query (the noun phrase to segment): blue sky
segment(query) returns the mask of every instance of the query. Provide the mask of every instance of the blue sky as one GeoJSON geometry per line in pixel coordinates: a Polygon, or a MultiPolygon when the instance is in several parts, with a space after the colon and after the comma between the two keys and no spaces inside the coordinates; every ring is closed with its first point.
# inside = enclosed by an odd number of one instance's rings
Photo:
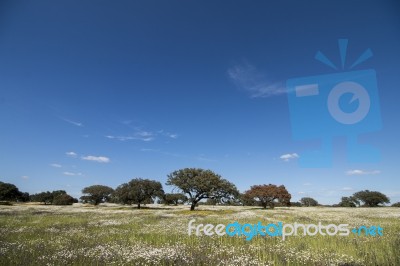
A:
{"type": "Polygon", "coordinates": [[[63,189],[78,198],[82,188],[89,185],[102,184],[114,187],[135,177],[140,177],[158,180],[165,186],[167,175],[174,170],[186,167],[209,168],[231,181],[242,191],[255,184],[284,184],[292,195],[293,201],[305,196],[315,197],[320,203],[337,203],[341,197],[363,189],[378,190],[390,196],[392,203],[400,200],[400,188],[398,160],[400,95],[399,85],[400,53],[400,5],[394,1],[252,1],[83,1],[1,1],[0,7],[0,180],[16,184],[23,191],[34,193],[46,190],[63,189]],[[303,152],[316,143],[293,141],[288,103],[285,87],[286,80],[297,77],[337,73],[342,70],[333,70],[314,59],[315,52],[321,51],[337,65],[340,61],[337,39],[348,38],[347,59],[352,62],[369,47],[373,52],[373,57],[358,66],[355,70],[376,69],[383,127],[381,131],[366,134],[362,140],[379,148],[382,158],[380,162],[352,164],[345,160],[345,136],[334,139],[334,160],[331,168],[303,168],[297,163],[303,152]]]}

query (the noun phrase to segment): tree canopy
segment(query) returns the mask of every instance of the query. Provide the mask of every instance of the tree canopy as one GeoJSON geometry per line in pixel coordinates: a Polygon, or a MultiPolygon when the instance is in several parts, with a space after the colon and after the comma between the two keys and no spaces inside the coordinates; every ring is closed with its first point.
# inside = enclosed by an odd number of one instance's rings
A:
{"type": "Polygon", "coordinates": [[[194,210],[197,203],[204,199],[213,198],[211,199],[216,199],[221,202],[227,201],[239,195],[239,193],[235,185],[210,170],[206,170],[199,168],[186,168],[175,171],[168,175],[167,185],[172,185],[180,189],[183,193],[188,195],[192,211],[194,210]]]}
{"type": "Polygon", "coordinates": [[[23,193],[14,185],[10,183],[5,183],[0,181],[0,201],[26,201],[26,196],[30,194],[24,193],[23,193]]]}
{"type": "Polygon", "coordinates": [[[311,206],[318,206],[318,202],[314,199],[310,197],[304,197],[300,199],[300,204],[301,202],[302,206],[310,207],[311,206]]]}
{"type": "Polygon", "coordinates": [[[290,204],[291,195],[286,189],[284,185],[278,186],[271,184],[267,185],[266,184],[262,185],[257,185],[251,186],[249,190],[245,192],[245,199],[252,199],[258,202],[264,209],[268,206],[273,209],[276,201],[279,201],[281,204],[286,205],[290,204]]]}
{"type": "Polygon", "coordinates": [[[106,202],[108,201],[110,196],[113,192],[114,190],[110,187],[102,185],[94,185],[92,186],[86,187],[82,190],[83,196],[82,195],[80,199],[84,202],[93,203],[94,205],[98,205],[99,203],[106,202]]]}
{"type": "Polygon", "coordinates": [[[363,190],[365,191],[360,191],[353,194],[353,197],[358,200],[364,203],[364,206],[372,207],[376,207],[382,204],[386,203],[390,203],[390,201],[388,197],[384,194],[380,192],[376,191],[375,191],[363,190]]]}
{"type": "Polygon", "coordinates": [[[164,196],[164,192],[161,183],[157,181],[146,179],[139,178],[135,178],[129,182],[118,186],[113,194],[114,200],[117,202],[125,204],[137,204],[138,208],[140,209],[142,203],[151,202],[157,197],[161,198],[164,196]]]}
{"type": "Polygon", "coordinates": [[[50,192],[51,191],[42,192],[30,195],[30,201],[35,202],[41,202],[45,204],[64,205],[70,205],[77,201],[78,200],[74,198],[66,193],[66,191],[62,190],[57,190],[50,192]]]}
{"type": "Polygon", "coordinates": [[[342,207],[355,207],[360,204],[359,199],[358,201],[355,197],[351,196],[349,197],[343,197],[342,196],[341,201],[337,206],[342,207]]]}

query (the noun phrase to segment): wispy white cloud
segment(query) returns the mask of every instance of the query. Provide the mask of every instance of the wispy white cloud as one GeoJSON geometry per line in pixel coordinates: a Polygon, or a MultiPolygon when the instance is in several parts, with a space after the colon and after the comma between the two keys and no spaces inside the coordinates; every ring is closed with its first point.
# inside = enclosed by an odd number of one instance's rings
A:
{"type": "Polygon", "coordinates": [[[68,123],[79,127],[83,127],[84,126],[83,123],[78,122],[64,118],[60,118],[63,120],[68,123]]]}
{"type": "Polygon", "coordinates": [[[120,122],[125,125],[129,125],[134,121],[130,120],[124,120],[120,122]]]}
{"type": "Polygon", "coordinates": [[[106,138],[119,140],[120,141],[138,140],[144,141],[146,142],[154,140],[154,137],[148,136],[147,137],[141,136],[119,136],[107,135],[106,138]]]}
{"type": "Polygon", "coordinates": [[[169,138],[176,139],[178,138],[178,134],[174,133],[166,132],[163,130],[159,130],[158,133],[164,136],[169,138]]]}
{"type": "Polygon", "coordinates": [[[23,175],[25,176],[21,176],[21,178],[25,180],[29,179],[29,176],[23,175]]]}
{"type": "Polygon", "coordinates": [[[165,132],[162,130],[156,132],[143,130],[141,129],[136,128],[134,133],[130,135],[124,135],[126,136],[118,135],[109,135],[105,136],[106,138],[111,139],[122,141],[138,140],[140,141],[149,142],[155,140],[158,136],[162,136],[167,137],[173,139],[177,139],[179,135],[175,133],[165,132]]]}
{"type": "Polygon", "coordinates": [[[307,182],[302,185],[304,186],[311,186],[312,184],[308,182],[307,182]]]}
{"type": "Polygon", "coordinates": [[[66,171],[62,173],[65,175],[70,176],[81,176],[84,174],[80,173],[75,173],[66,171]]]}
{"type": "Polygon", "coordinates": [[[349,175],[372,175],[379,174],[382,172],[378,170],[373,170],[369,171],[365,170],[355,169],[354,170],[350,170],[346,171],[346,174],[349,175]]]}
{"type": "Polygon", "coordinates": [[[90,156],[82,156],[81,159],[83,160],[92,161],[100,163],[109,163],[110,161],[111,160],[107,157],[101,156],[94,156],[88,155],[90,156]]]}
{"type": "Polygon", "coordinates": [[[298,194],[303,195],[307,193],[303,191],[299,191],[298,194]]]}
{"type": "Polygon", "coordinates": [[[77,157],[77,153],[76,153],[72,151],[64,153],[69,157],[77,157]]]}
{"type": "Polygon", "coordinates": [[[340,190],[345,191],[353,191],[354,189],[350,187],[344,187],[340,190]]]}
{"type": "Polygon", "coordinates": [[[61,168],[62,166],[62,165],[55,163],[49,165],[56,168],[61,168]]]}
{"type": "Polygon", "coordinates": [[[228,69],[228,75],[233,82],[240,88],[248,92],[252,98],[267,97],[275,96],[280,95],[286,93],[286,89],[281,82],[271,82],[264,73],[260,72],[252,65],[247,63],[240,65],[236,65],[228,69]]]}
{"type": "Polygon", "coordinates": [[[178,137],[178,135],[177,134],[167,133],[167,136],[173,139],[177,139],[178,137]]]}
{"type": "Polygon", "coordinates": [[[290,161],[290,160],[299,158],[299,155],[296,153],[287,153],[289,154],[284,154],[280,156],[280,160],[281,159],[286,162],[290,161]]]}
{"type": "Polygon", "coordinates": [[[136,129],[134,133],[131,135],[125,136],[121,136],[107,135],[106,137],[110,139],[113,139],[121,141],[138,140],[144,141],[147,142],[154,140],[156,135],[155,133],[149,131],[145,131],[140,129],[136,129]]]}
{"type": "Polygon", "coordinates": [[[141,149],[140,150],[140,151],[145,152],[159,152],[161,151],[157,149],[143,148],[141,149]]]}

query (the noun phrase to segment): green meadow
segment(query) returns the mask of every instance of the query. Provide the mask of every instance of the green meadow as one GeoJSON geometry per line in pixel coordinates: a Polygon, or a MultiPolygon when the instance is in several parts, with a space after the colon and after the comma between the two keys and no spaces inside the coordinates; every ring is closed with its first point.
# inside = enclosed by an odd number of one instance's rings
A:
{"type": "Polygon", "coordinates": [[[0,265],[344,265],[400,265],[400,208],[389,207],[371,208],[290,207],[266,210],[255,207],[200,206],[196,211],[189,211],[189,206],[148,205],[142,209],[113,204],[102,204],[97,207],[79,204],[71,206],[50,206],[26,204],[9,206],[0,206],[0,265]],[[256,223],[260,220],[263,224],[280,222],[289,223],[298,223],[349,224],[349,228],[364,225],[379,225],[384,229],[383,236],[357,236],[353,234],[346,236],[290,236],[284,241],[279,237],[264,237],[258,236],[249,241],[242,236],[188,236],[188,224],[191,219],[196,219],[195,224],[227,224],[236,221],[240,223],[256,223]]]}

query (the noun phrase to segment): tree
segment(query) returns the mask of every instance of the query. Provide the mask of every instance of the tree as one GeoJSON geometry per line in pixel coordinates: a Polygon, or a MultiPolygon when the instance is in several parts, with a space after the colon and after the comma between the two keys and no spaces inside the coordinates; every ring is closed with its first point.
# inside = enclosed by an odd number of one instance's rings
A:
{"type": "Polygon", "coordinates": [[[391,207],[400,207],[400,202],[398,202],[393,204],[392,203],[391,207]]]}
{"type": "Polygon", "coordinates": [[[53,200],[53,194],[51,192],[47,191],[48,192],[42,192],[34,194],[33,193],[30,197],[30,201],[35,202],[41,202],[45,204],[52,204],[53,200]]]}
{"type": "Polygon", "coordinates": [[[66,191],[62,190],[55,190],[57,191],[48,192],[50,191],[42,192],[30,195],[30,201],[35,202],[41,202],[45,204],[64,205],[70,205],[75,202],[77,202],[77,199],[75,199],[69,195],[68,195],[66,191]]]}
{"type": "Polygon", "coordinates": [[[210,170],[206,170],[198,168],[186,168],[175,171],[168,175],[167,185],[172,185],[180,189],[183,193],[188,195],[189,200],[191,204],[190,210],[193,211],[195,207],[201,200],[210,198],[218,200],[220,202],[228,201],[238,196],[239,193],[235,185],[210,170]]]}
{"type": "Polygon", "coordinates": [[[20,201],[23,202],[28,202],[30,198],[30,196],[28,192],[23,192],[19,198],[20,201]]]}
{"type": "Polygon", "coordinates": [[[390,203],[390,201],[388,197],[382,193],[381,192],[375,191],[363,190],[365,191],[360,191],[353,194],[353,197],[358,200],[364,203],[364,206],[372,207],[376,207],[380,205],[378,204],[390,203]]]}
{"type": "Polygon", "coordinates": [[[340,207],[355,207],[360,204],[358,200],[352,196],[348,197],[343,197],[341,198],[341,202],[336,206],[340,207]]]}
{"type": "Polygon", "coordinates": [[[313,206],[317,206],[318,204],[318,202],[314,199],[310,197],[304,197],[300,199],[300,203],[304,206],[308,207],[313,206]]]}
{"type": "Polygon", "coordinates": [[[87,187],[86,187],[81,191],[84,195],[80,198],[83,202],[87,202],[92,203],[97,206],[99,203],[106,202],[108,201],[110,196],[113,192],[114,190],[110,187],[102,185],[95,185],[87,187]]]}
{"type": "Polygon", "coordinates": [[[251,195],[245,193],[241,193],[240,196],[240,202],[241,202],[243,206],[253,206],[257,204],[255,203],[257,203],[251,195]]]}
{"type": "Polygon", "coordinates": [[[0,201],[16,201],[20,199],[23,195],[23,193],[19,191],[19,189],[14,185],[9,183],[5,183],[0,181],[0,201]]]}
{"type": "Polygon", "coordinates": [[[164,192],[161,183],[157,181],[147,179],[137,178],[125,183],[117,187],[113,195],[116,201],[125,204],[137,204],[139,210],[142,203],[153,202],[156,197],[162,198],[164,196],[164,192]]]}
{"type": "Polygon", "coordinates": [[[290,202],[290,206],[297,207],[302,207],[302,204],[299,202],[290,202]]]}
{"type": "Polygon", "coordinates": [[[176,206],[179,204],[184,204],[188,199],[184,194],[180,193],[166,193],[163,198],[163,203],[168,205],[173,204],[176,206]]]}
{"type": "Polygon", "coordinates": [[[54,197],[53,202],[54,205],[72,205],[75,201],[76,203],[76,199],[75,199],[71,196],[65,193],[66,194],[59,194],[54,197]]]}
{"type": "Polygon", "coordinates": [[[271,209],[275,207],[275,202],[278,201],[283,205],[287,205],[290,203],[291,195],[282,184],[280,187],[272,184],[267,185],[265,184],[263,185],[257,185],[251,186],[249,191],[245,191],[246,197],[253,199],[259,203],[265,210],[268,205],[271,209]]]}

